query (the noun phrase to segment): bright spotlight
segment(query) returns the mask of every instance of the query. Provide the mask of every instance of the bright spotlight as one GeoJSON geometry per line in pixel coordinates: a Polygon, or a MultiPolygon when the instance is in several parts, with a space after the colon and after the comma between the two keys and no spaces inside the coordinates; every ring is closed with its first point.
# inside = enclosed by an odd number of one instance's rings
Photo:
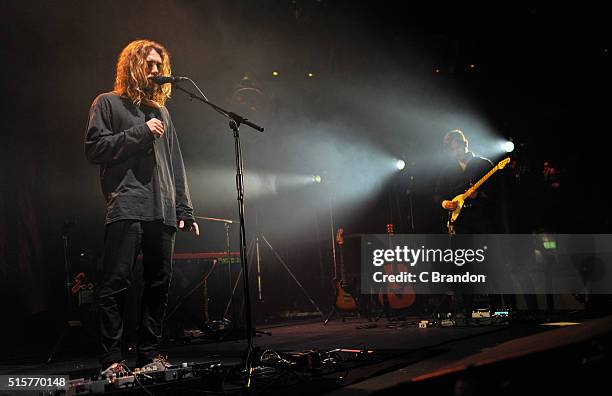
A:
{"type": "Polygon", "coordinates": [[[511,141],[507,141],[502,144],[502,146],[503,150],[508,153],[512,152],[513,151],[515,146],[513,142],[511,141]]]}
{"type": "Polygon", "coordinates": [[[400,159],[396,161],[396,168],[401,171],[402,170],[405,168],[405,162],[402,160],[400,159]]]}
{"type": "Polygon", "coordinates": [[[317,184],[320,184],[322,180],[322,179],[320,175],[315,175],[312,177],[312,181],[317,184]]]}

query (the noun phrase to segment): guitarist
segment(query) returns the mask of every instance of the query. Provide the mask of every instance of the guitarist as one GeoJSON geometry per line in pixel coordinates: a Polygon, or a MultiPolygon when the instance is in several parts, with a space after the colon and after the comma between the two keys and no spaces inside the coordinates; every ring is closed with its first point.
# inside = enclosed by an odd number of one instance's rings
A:
{"type": "MultiPolygon", "coordinates": [[[[436,185],[435,196],[436,201],[445,211],[446,217],[457,208],[457,202],[452,201],[453,197],[463,193],[489,171],[493,168],[492,162],[488,159],[477,156],[469,150],[469,143],[462,130],[452,130],[445,135],[443,141],[445,151],[452,159],[451,163],[441,171],[436,185]]],[[[465,201],[461,214],[454,224],[454,233],[471,234],[496,233],[498,229],[496,218],[496,209],[494,205],[495,187],[495,180],[490,180],[474,193],[465,201]]],[[[470,318],[474,303],[473,285],[464,284],[451,287],[458,300],[451,298],[449,309],[455,311],[455,313],[462,312],[466,318],[470,318]]],[[[451,272],[458,269],[454,265],[450,267],[451,272]]]]}
{"type": "MultiPolygon", "coordinates": [[[[452,130],[445,135],[443,141],[445,152],[452,158],[452,162],[441,171],[437,181],[434,199],[445,210],[451,212],[457,208],[457,202],[453,202],[452,198],[459,194],[464,193],[472,184],[476,182],[494,166],[488,159],[477,156],[469,150],[469,143],[463,132],[459,130],[452,130]]],[[[460,216],[455,225],[455,232],[464,234],[497,233],[498,226],[496,219],[496,209],[493,203],[495,180],[490,180],[487,184],[474,193],[466,201],[460,216]]]]}

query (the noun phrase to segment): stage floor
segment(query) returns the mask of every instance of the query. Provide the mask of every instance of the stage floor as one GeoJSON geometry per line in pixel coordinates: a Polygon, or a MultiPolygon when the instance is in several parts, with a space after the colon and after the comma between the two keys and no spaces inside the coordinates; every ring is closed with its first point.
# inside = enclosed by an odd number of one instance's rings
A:
{"type": "MultiPolygon", "coordinates": [[[[321,387],[309,388],[308,392],[342,394],[365,394],[380,390],[453,365],[469,357],[511,341],[553,330],[557,327],[525,322],[499,326],[433,327],[422,329],[418,327],[419,318],[410,318],[404,321],[389,321],[383,318],[376,322],[369,322],[365,319],[333,320],[325,327],[320,320],[256,328],[270,334],[258,334],[254,339],[254,345],[262,350],[272,350],[278,352],[317,350],[324,351],[340,348],[373,349],[372,359],[351,367],[347,376],[340,381],[327,381],[321,387]]],[[[69,375],[71,379],[92,376],[99,371],[95,348],[68,351],[64,348],[51,364],[44,364],[48,350],[42,346],[30,352],[3,359],[0,369],[0,374],[62,374],[69,375]]],[[[201,338],[178,341],[165,343],[162,349],[172,363],[191,362],[199,363],[219,360],[224,365],[234,365],[240,361],[246,345],[244,340],[228,340],[221,341],[201,338]]],[[[134,364],[136,356],[132,353],[127,356],[126,364],[134,364]]],[[[301,386],[296,393],[304,393],[306,388],[301,386]]]]}

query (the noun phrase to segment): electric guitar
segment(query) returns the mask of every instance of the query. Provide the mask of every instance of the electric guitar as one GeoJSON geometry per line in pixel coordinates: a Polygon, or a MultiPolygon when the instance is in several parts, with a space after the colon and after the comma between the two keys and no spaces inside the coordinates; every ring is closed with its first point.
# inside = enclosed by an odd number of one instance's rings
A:
{"type": "Polygon", "coordinates": [[[501,161],[482,177],[479,181],[474,184],[463,193],[456,196],[452,199],[452,202],[457,202],[457,207],[454,211],[449,211],[449,218],[447,224],[448,233],[451,235],[455,235],[455,223],[458,218],[466,200],[485,182],[498,170],[503,169],[510,161],[509,157],[501,161]]]}
{"type": "Polygon", "coordinates": [[[343,234],[343,228],[339,228],[336,235],[336,241],[340,255],[340,279],[334,279],[336,297],[335,301],[335,305],[338,310],[347,311],[355,311],[357,308],[357,303],[355,298],[346,289],[346,284],[344,281],[346,278],[343,256],[343,247],[344,243],[343,234]]]}

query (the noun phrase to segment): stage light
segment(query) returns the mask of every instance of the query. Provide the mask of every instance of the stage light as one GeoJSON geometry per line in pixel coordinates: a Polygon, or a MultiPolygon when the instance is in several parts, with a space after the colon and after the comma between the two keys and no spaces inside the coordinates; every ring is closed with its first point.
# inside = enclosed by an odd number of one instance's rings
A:
{"type": "Polygon", "coordinates": [[[314,77],[314,73],[310,72],[306,75],[310,78],[313,78],[314,77]]]}
{"type": "Polygon", "coordinates": [[[272,74],[274,77],[278,77],[279,76],[279,72],[277,71],[273,71],[272,74]]]}
{"type": "Polygon", "coordinates": [[[396,168],[400,171],[404,169],[405,167],[405,161],[404,161],[400,159],[396,161],[396,168]]]}
{"type": "Polygon", "coordinates": [[[322,179],[320,175],[315,175],[312,177],[312,181],[317,184],[320,184],[322,180],[322,179]]]}
{"type": "Polygon", "coordinates": [[[507,141],[503,143],[502,144],[502,149],[507,153],[509,153],[513,151],[515,146],[513,142],[511,141],[507,141]]]}

